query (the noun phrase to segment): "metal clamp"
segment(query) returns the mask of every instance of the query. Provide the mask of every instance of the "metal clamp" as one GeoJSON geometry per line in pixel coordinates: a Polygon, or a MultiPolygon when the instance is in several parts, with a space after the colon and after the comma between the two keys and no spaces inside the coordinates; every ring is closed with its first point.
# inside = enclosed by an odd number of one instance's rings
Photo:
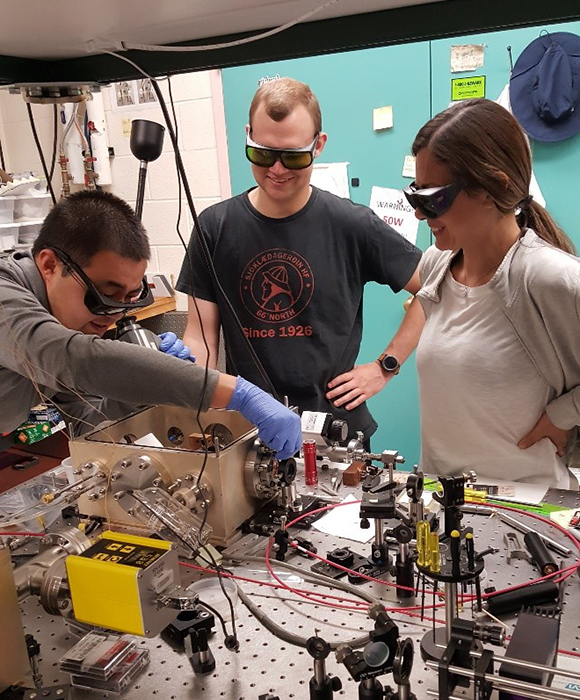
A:
{"type": "Polygon", "coordinates": [[[504,542],[506,546],[506,559],[508,564],[511,564],[513,559],[523,560],[531,563],[532,559],[528,551],[522,545],[517,533],[510,531],[504,534],[504,542]]]}

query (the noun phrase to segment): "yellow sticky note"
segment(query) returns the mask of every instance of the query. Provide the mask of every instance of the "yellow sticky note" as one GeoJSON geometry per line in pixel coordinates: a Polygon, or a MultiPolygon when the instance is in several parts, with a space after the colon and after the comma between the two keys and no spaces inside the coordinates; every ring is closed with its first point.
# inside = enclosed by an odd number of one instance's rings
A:
{"type": "Polygon", "coordinates": [[[122,124],[122,133],[124,137],[130,137],[131,133],[132,120],[130,119],[123,119],[121,120],[122,124]]]}
{"type": "Polygon", "coordinates": [[[388,129],[393,127],[393,115],[392,106],[386,106],[373,109],[373,130],[381,130],[388,129]]]}

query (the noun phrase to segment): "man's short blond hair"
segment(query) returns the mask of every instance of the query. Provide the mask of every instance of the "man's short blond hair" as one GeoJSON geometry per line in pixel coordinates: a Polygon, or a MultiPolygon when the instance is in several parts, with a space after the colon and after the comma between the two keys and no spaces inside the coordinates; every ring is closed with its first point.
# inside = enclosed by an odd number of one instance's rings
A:
{"type": "Polygon", "coordinates": [[[303,105],[311,116],[313,120],[316,134],[322,131],[322,119],[320,107],[317,98],[308,85],[292,78],[282,78],[266,82],[257,90],[250,106],[249,115],[250,130],[252,126],[252,119],[258,107],[263,105],[268,116],[275,121],[279,122],[286,118],[297,106],[303,105]]]}

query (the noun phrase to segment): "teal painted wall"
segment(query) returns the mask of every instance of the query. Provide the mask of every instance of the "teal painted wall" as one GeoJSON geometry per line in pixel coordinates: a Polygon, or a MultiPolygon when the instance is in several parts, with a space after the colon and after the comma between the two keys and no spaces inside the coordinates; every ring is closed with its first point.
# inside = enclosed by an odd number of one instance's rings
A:
{"type": "MultiPolygon", "coordinates": [[[[431,115],[445,108],[450,101],[451,77],[486,74],[486,96],[495,100],[509,78],[508,45],[512,46],[514,61],[526,45],[537,37],[541,27],[395,46],[227,69],[222,72],[232,191],[239,193],[255,184],[244,154],[245,132],[249,105],[261,77],[290,76],[309,84],[317,95],[322,108],[323,128],[330,136],[320,162],[349,162],[349,178],[358,177],[361,185],[350,189],[352,201],[368,205],[372,185],[401,188],[410,182],[401,175],[405,155],[409,154],[415,133],[431,115]],[[450,45],[466,43],[486,44],[484,68],[473,73],[450,73],[450,45]],[[372,128],[372,109],[387,105],[393,106],[394,128],[375,133],[372,128]]],[[[407,458],[407,468],[418,462],[420,451],[418,393],[413,356],[383,392],[369,400],[369,405],[379,425],[371,444],[375,450],[396,449],[407,458]]],[[[576,215],[574,203],[580,188],[580,135],[559,144],[534,144],[535,172],[551,212],[580,248],[580,232],[575,231],[576,215]]],[[[375,360],[402,321],[405,292],[395,295],[387,288],[371,283],[365,290],[364,309],[364,335],[358,362],[375,360]]],[[[423,250],[430,244],[428,228],[423,221],[419,228],[418,244],[423,250]]],[[[569,31],[580,34],[580,22],[550,26],[551,31],[569,31]]]]}
{"type": "MultiPolygon", "coordinates": [[[[541,27],[537,27],[448,39],[432,42],[433,114],[448,107],[451,91],[451,78],[482,74],[486,76],[486,97],[496,100],[509,79],[509,63],[507,46],[511,46],[514,63],[525,47],[540,35],[541,27]],[[485,62],[483,70],[467,73],[449,74],[450,45],[465,43],[485,44],[485,62]]],[[[547,209],[580,249],[580,230],[576,202],[580,188],[580,134],[564,141],[553,143],[532,142],[534,172],[547,203],[547,209]]],[[[563,24],[555,24],[545,28],[551,32],[565,31],[580,35],[580,21],[563,24]]]]}

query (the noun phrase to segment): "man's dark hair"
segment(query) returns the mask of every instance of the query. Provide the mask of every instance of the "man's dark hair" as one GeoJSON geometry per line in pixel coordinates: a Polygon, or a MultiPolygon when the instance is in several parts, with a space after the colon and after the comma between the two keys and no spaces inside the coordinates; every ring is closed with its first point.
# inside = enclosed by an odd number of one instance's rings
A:
{"type": "Polygon", "coordinates": [[[68,254],[73,261],[82,266],[88,264],[94,255],[102,251],[110,251],[135,261],[150,260],[150,249],[147,233],[132,209],[127,203],[111,193],[100,191],[83,191],[74,194],[56,204],[45,219],[32,250],[34,257],[43,249],[55,247],[68,254]]]}

